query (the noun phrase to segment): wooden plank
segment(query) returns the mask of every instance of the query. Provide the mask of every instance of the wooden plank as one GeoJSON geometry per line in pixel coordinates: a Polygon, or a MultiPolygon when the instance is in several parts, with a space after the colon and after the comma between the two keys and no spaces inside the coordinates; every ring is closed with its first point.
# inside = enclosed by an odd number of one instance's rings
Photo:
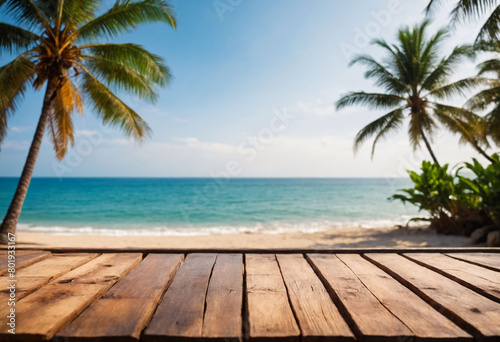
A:
{"type": "MultiPolygon", "coordinates": [[[[57,254],[24,268],[16,272],[16,300],[18,301],[29,294],[46,284],[51,280],[56,278],[82,265],[98,256],[98,254],[84,253],[70,253],[66,254],[57,254]]],[[[7,288],[10,278],[7,274],[0,277],[0,303],[6,303],[9,296],[9,291],[7,288]]]]}
{"type": "Polygon", "coordinates": [[[447,253],[448,256],[458,259],[466,261],[470,263],[491,269],[491,270],[500,271],[500,254],[496,253],[447,253]]]}
{"type": "Polygon", "coordinates": [[[313,266],[341,310],[345,317],[349,318],[359,339],[365,341],[399,341],[416,337],[414,333],[396,317],[368,290],[357,276],[335,255],[328,255],[310,254],[308,257],[313,266]]]}
{"type": "MultiPolygon", "coordinates": [[[[16,340],[44,340],[51,339],[57,331],[74,318],[91,303],[107,291],[117,280],[125,275],[140,262],[143,254],[104,254],[60,277],[31,294],[27,296],[16,305],[16,319],[18,323],[16,329],[16,340]]],[[[0,339],[6,340],[13,337],[7,332],[8,326],[3,323],[0,327],[0,339]]],[[[6,317],[9,308],[3,308],[0,312],[0,317],[6,317]]]]}
{"type": "Polygon", "coordinates": [[[254,254],[247,254],[245,263],[246,271],[246,287],[248,336],[250,340],[298,341],[300,336],[300,331],[297,324],[289,302],[287,292],[275,255],[269,254],[256,255],[254,254]]]}
{"type": "Polygon", "coordinates": [[[153,254],[147,256],[144,260],[100,299],[96,301],[57,335],[63,341],[95,341],[102,340],[137,341],[142,331],[148,323],[162,296],[181,264],[185,256],[177,254],[153,254]]]}
{"type": "Polygon", "coordinates": [[[302,337],[302,341],[306,342],[326,340],[345,341],[355,341],[354,334],[353,334],[330,297],[327,291],[310,266],[301,254],[297,255],[276,255],[294,312],[300,327],[302,337]]]}
{"type": "Polygon", "coordinates": [[[472,264],[455,259],[442,254],[431,254],[409,253],[404,255],[408,258],[416,262],[450,278],[465,286],[470,288],[495,301],[500,301],[500,272],[498,272],[472,264]]]}
{"type": "MultiPolygon", "coordinates": [[[[300,249],[294,248],[187,248],[163,248],[159,247],[147,248],[142,247],[108,248],[98,248],[86,247],[82,248],[74,247],[44,247],[44,250],[50,251],[54,253],[131,253],[135,252],[148,254],[152,253],[169,254],[186,254],[205,253],[228,254],[309,254],[322,254],[385,253],[410,253],[414,252],[431,253],[485,253],[500,254],[500,248],[474,247],[427,247],[423,248],[419,247],[411,248],[412,247],[400,248],[387,247],[377,248],[324,248],[320,249],[314,248],[305,248],[300,249]]],[[[21,247],[17,247],[18,251],[24,249],[21,247]]]]}
{"type": "Polygon", "coordinates": [[[368,289],[380,302],[386,308],[412,331],[417,336],[417,340],[429,340],[436,341],[440,340],[467,341],[472,341],[472,336],[467,333],[437,311],[415,294],[396,280],[374,265],[357,254],[336,255],[343,261],[368,289]]]}
{"type": "Polygon", "coordinates": [[[202,337],[203,320],[206,294],[210,277],[216,258],[216,254],[190,254],[186,258],[156,311],[149,325],[144,334],[144,339],[149,341],[164,340],[167,338],[170,340],[179,340],[191,338],[195,339],[202,337]]]}
{"type": "MultiPolygon", "coordinates": [[[[16,251],[15,256],[15,266],[16,272],[25,267],[26,267],[51,256],[51,252],[43,251],[16,251]]],[[[8,262],[9,262],[7,253],[4,253],[0,258],[0,275],[8,273],[8,262]]]]}
{"type": "Polygon", "coordinates": [[[243,256],[240,254],[228,254],[226,255],[218,255],[213,270],[208,289],[206,299],[206,307],[203,324],[202,336],[211,340],[230,341],[242,341],[242,316],[243,294],[243,256]]]}
{"type": "Polygon", "coordinates": [[[500,304],[489,299],[425,267],[419,265],[399,255],[391,254],[366,254],[365,256],[400,281],[442,313],[473,335],[480,341],[497,341],[500,334],[500,304]]]}

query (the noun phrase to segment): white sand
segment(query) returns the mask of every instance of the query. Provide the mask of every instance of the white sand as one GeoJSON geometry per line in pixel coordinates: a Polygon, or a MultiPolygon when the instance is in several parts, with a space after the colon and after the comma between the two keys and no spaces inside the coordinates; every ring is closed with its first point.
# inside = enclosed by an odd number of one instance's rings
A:
{"type": "Polygon", "coordinates": [[[211,248],[232,248],[236,249],[253,248],[261,249],[294,248],[378,248],[386,247],[390,248],[419,247],[473,247],[467,237],[437,235],[434,230],[414,228],[408,230],[395,228],[374,229],[360,228],[336,228],[328,231],[308,234],[298,233],[276,234],[244,234],[224,235],[168,237],[128,236],[119,237],[98,235],[86,235],[70,236],[18,231],[17,236],[17,246],[41,248],[46,247],[109,248],[178,248],[182,249],[211,248]]]}

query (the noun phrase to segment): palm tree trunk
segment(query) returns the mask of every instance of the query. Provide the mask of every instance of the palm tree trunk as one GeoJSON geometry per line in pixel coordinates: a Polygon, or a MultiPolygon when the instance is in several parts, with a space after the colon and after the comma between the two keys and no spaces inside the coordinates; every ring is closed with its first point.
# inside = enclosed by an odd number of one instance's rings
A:
{"type": "Polygon", "coordinates": [[[15,233],[16,227],[30,183],[45,131],[48,120],[52,100],[56,90],[56,80],[49,80],[47,86],[44,98],[42,110],[32,143],[14,196],[3,221],[0,227],[0,244],[6,244],[9,233],[15,233]]]}
{"type": "Polygon", "coordinates": [[[478,141],[473,141],[472,143],[473,147],[477,150],[477,152],[483,156],[491,163],[496,163],[496,161],[490,156],[481,148],[477,142],[478,141]]]}
{"type": "Polygon", "coordinates": [[[430,153],[433,160],[439,167],[440,165],[435,155],[427,138],[425,134],[423,129],[422,128],[420,129],[422,138],[423,139],[426,146],[429,152],[430,153]]]}

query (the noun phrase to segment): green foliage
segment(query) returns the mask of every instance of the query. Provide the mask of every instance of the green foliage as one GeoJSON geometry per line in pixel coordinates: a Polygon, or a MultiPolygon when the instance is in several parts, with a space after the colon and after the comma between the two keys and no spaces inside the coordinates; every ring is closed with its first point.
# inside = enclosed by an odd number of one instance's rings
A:
{"type": "Polygon", "coordinates": [[[492,156],[496,163],[492,163],[485,167],[474,158],[472,163],[465,163],[466,169],[472,172],[476,177],[471,179],[458,175],[462,190],[471,198],[478,198],[478,207],[486,212],[493,222],[498,225],[500,224],[500,156],[496,154],[492,156]]]}
{"type": "Polygon", "coordinates": [[[12,62],[0,68],[0,145],[6,136],[9,117],[14,114],[27,88],[32,85],[37,91],[50,81],[57,85],[49,105],[48,130],[51,135],[57,158],[62,159],[67,152],[68,144],[74,142],[72,116],[75,110],[83,113],[84,98],[104,123],[118,127],[128,136],[141,140],[151,132],[150,128],[138,114],[123,102],[115,92],[124,92],[153,103],[158,99],[158,88],[169,83],[171,75],[162,58],[151,53],[138,44],[99,43],[123,33],[132,31],[142,24],[162,22],[174,28],[176,24],[173,10],[167,0],[116,0],[110,8],[98,0],[0,0],[0,12],[13,23],[0,23],[0,53],[17,54],[12,62]]]}
{"type": "MultiPolygon", "coordinates": [[[[430,221],[432,227],[443,233],[465,234],[469,235],[473,230],[493,223],[500,224],[500,157],[496,154],[491,157],[495,162],[485,167],[474,158],[472,163],[467,163],[455,172],[450,171],[448,165],[441,166],[427,161],[423,162],[420,172],[409,171],[410,178],[414,184],[413,188],[399,190],[398,194],[393,195],[389,200],[397,200],[417,206],[419,210],[427,213],[431,217],[424,219],[430,221]],[[463,176],[464,171],[472,175],[472,177],[463,176]]],[[[423,220],[416,218],[412,220],[423,220]]]]}
{"type": "MultiPolygon", "coordinates": [[[[476,40],[478,41],[487,39],[498,40],[499,36],[500,16],[500,6],[497,5],[497,1],[493,0],[458,0],[455,5],[451,13],[452,25],[465,20],[466,19],[477,19],[482,18],[484,14],[489,14],[489,16],[483,25],[476,40]]],[[[430,0],[426,10],[428,14],[432,13],[444,0],[430,0]]]]}
{"type": "Polygon", "coordinates": [[[449,82],[462,59],[474,55],[474,49],[470,46],[457,46],[449,55],[444,55],[440,50],[449,33],[443,29],[433,35],[429,34],[429,22],[425,21],[412,27],[403,27],[397,32],[397,44],[390,44],[383,40],[377,40],[373,43],[385,52],[384,60],[378,61],[367,55],[359,55],[350,64],[361,64],[367,68],[365,77],[372,80],[381,91],[373,93],[361,92],[349,92],[336,102],[337,109],[342,109],[349,106],[360,105],[376,110],[387,110],[386,114],[370,123],[360,130],[354,141],[354,152],[369,139],[373,137],[372,158],[377,143],[403,127],[406,120],[409,120],[408,137],[413,148],[417,149],[423,142],[433,157],[437,162],[429,142],[437,127],[443,127],[460,137],[460,142],[468,143],[479,150],[488,143],[479,132],[478,123],[481,119],[471,111],[461,108],[444,104],[441,100],[450,99],[457,95],[465,95],[471,90],[488,83],[488,79],[481,77],[473,77],[451,83],[449,82]]]}

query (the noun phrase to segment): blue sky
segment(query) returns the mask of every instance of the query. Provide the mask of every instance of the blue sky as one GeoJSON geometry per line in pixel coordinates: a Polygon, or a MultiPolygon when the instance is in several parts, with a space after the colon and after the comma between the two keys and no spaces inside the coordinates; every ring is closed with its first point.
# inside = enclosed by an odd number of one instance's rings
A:
{"type": "MultiPolygon", "coordinates": [[[[164,57],[174,76],[170,86],[160,90],[160,100],[154,104],[145,103],[127,95],[121,96],[143,116],[153,129],[153,136],[140,144],[128,140],[118,131],[101,125],[90,108],[86,108],[84,119],[75,114],[76,144],[63,162],[57,162],[48,137],[44,140],[34,176],[55,177],[105,176],[110,177],[207,177],[233,170],[233,176],[244,177],[372,177],[403,176],[406,169],[415,169],[423,158],[430,159],[425,151],[414,153],[409,146],[404,130],[379,144],[374,160],[370,159],[370,143],[354,156],[352,150],[352,141],[357,131],[382,113],[354,107],[337,113],[332,105],[340,95],[351,90],[374,90],[371,81],[363,79],[363,67],[347,67],[351,53],[367,53],[380,57],[380,50],[366,44],[367,39],[378,37],[393,40],[396,29],[402,25],[415,23],[423,19],[422,12],[428,1],[391,0],[339,1],[321,0],[171,0],[178,18],[178,29],[174,31],[165,25],[148,25],[121,37],[116,41],[140,43],[153,52],[164,57]]],[[[41,108],[42,93],[29,92],[23,104],[9,123],[10,130],[0,153],[0,176],[16,176],[20,174],[41,108]]],[[[457,138],[442,134],[435,138],[437,156],[443,161],[454,164],[476,155],[469,147],[458,147],[457,138]]],[[[478,24],[459,27],[443,50],[449,50],[456,44],[474,41],[478,24]]],[[[433,25],[435,29],[448,23],[447,8],[437,14],[433,25]]],[[[468,63],[458,70],[456,78],[473,75],[475,71],[473,63],[468,63]]],[[[0,65],[10,60],[4,55],[0,65]]]]}

